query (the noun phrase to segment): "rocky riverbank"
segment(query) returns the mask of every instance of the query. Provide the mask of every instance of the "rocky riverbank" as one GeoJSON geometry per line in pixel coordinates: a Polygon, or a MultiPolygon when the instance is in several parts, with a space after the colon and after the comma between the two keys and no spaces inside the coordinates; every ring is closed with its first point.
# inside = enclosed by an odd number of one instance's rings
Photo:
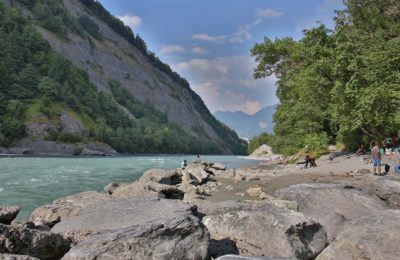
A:
{"type": "Polygon", "coordinates": [[[111,183],[105,187],[105,192],[84,192],[56,200],[33,211],[29,219],[23,222],[14,220],[20,209],[16,207],[0,207],[0,259],[203,259],[261,259],[301,259],[397,259],[400,254],[400,226],[400,177],[392,173],[382,177],[373,176],[364,169],[340,172],[343,166],[360,158],[337,159],[329,171],[322,167],[325,163],[323,158],[319,161],[321,172],[311,169],[300,169],[293,166],[272,165],[237,169],[226,169],[224,165],[210,163],[192,164],[182,171],[178,169],[170,171],[155,169],[145,172],[139,181],[131,183],[111,183]]]}

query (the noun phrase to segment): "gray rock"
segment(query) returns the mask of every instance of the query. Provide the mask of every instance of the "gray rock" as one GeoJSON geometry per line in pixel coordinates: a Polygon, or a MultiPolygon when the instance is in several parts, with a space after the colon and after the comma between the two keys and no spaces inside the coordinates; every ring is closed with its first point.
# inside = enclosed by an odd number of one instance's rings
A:
{"type": "Polygon", "coordinates": [[[110,183],[104,187],[104,191],[105,191],[110,195],[112,195],[116,189],[120,187],[122,185],[117,183],[111,182],[113,183],[110,183]]]}
{"type": "Polygon", "coordinates": [[[369,216],[361,217],[348,223],[339,235],[317,258],[317,260],[334,260],[338,259],[342,260],[365,259],[399,259],[400,253],[400,225],[400,211],[396,210],[383,210],[385,211],[376,212],[369,216]]]}
{"type": "Polygon", "coordinates": [[[9,152],[13,154],[20,154],[43,155],[71,155],[94,156],[105,156],[118,155],[118,153],[107,144],[93,143],[77,143],[73,144],[67,143],[60,143],[53,141],[45,141],[41,140],[37,141],[23,140],[18,146],[9,148],[9,152]]]}
{"type": "Polygon", "coordinates": [[[170,171],[159,169],[151,169],[147,171],[146,171],[140,179],[139,181],[145,183],[149,182],[150,181],[156,182],[162,184],[171,185],[175,185],[180,183],[181,181],[181,177],[179,173],[175,170],[170,170],[170,171]]]}
{"type": "Polygon", "coordinates": [[[10,153],[8,149],[4,147],[0,146],[0,154],[9,154],[10,153]]]}
{"type": "Polygon", "coordinates": [[[0,252],[0,260],[40,260],[37,258],[25,255],[6,254],[1,254],[0,252]]]}
{"type": "Polygon", "coordinates": [[[60,259],[70,248],[70,242],[60,235],[49,232],[44,232],[32,229],[29,229],[17,226],[4,225],[0,224],[0,253],[20,254],[33,256],[42,259],[60,259]]]}
{"type": "Polygon", "coordinates": [[[370,214],[372,212],[381,210],[385,208],[383,204],[375,198],[369,197],[360,191],[352,188],[347,188],[343,185],[329,184],[298,184],[280,190],[276,192],[276,196],[283,199],[296,201],[298,205],[298,210],[315,219],[325,227],[328,235],[328,242],[333,241],[343,226],[346,220],[350,220],[370,214]]]}
{"type": "Polygon", "coordinates": [[[376,176],[368,176],[365,182],[361,186],[362,189],[372,195],[376,196],[386,203],[385,204],[391,208],[396,209],[400,209],[400,176],[382,176],[384,177],[376,176]]]}
{"type": "Polygon", "coordinates": [[[206,259],[209,236],[206,230],[197,217],[190,215],[174,215],[170,216],[167,215],[162,219],[147,222],[140,225],[136,225],[125,228],[112,231],[108,231],[85,240],[74,247],[64,256],[63,260],[88,259],[200,259],[206,259]]]}
{"type": "Polygon", "coordinates": [[[216,170],[226,170],[226,166],[220,163],[214,163],[210,165],[210,168],[212,168],[216,170]]]}
{"type": "Polygon", "coordinates": [[[75,118],[70,114],[66,112],[65,112],[60,115],[61,126],[61,131],[66,133],[79,135],[84,136],[88,136],[89,132],[83,123],[79,120],[75,118]]]}
{"type": "Polygon", "coordinates": [[[84,192],[80,193],[55,200],[50,204],[39,207],[34,210],[29,218],[30,221],[35,222],[42,222],[50,227],[54,226],[57,223],[72,216],[76,215],[84,208],[90,205],[102,203],[111,199],[108,195],[104,193],[92,192],[84,192]]]}
{"type": "MultiPolygon", "coordinates": [[[[172,185],[161,184],[157,182],[151,181],[145,183],[141,181],[135,182],[128,184],[122,184],[110,186],[106,187],[109,191],[113,198],[140,198],[155,199],[159,198],[178,199],[183,199],[185,193],[176,186],[172,185]]],[[[142,180],[145,181],[145,179],[142,180]]]]}
{"type": "Polygon", "coordinates": [[[16,217],[21,209],[20,207],[16,206],[0,206],[0,223],[5,224],[10,224],[16,217]]]}
{"type": "MultiPolygon", "coordinates": [[[[52,130],[57,130],[57,127],[54,125],[48,123],[28,122],[24,125],[26,125],[26,131],[28,136],[32,138],[42,139],[48,136],[48,132],[50,132],[52,130]]],[[[42,118],[43,116],[44,121],[51,121],[45,116],[41,115],[42,118]]],[[[40,119],[37,121],[41,121],[41,118],[37,118],[40,119]]]]}
{"type": "Polygon", "coordinates": [[[212,239],[220,240],[227,239],[235,241],[240,254],[249,255],[266,255],[282,257],[295,257],[299,259],[309,259],[315,257],[326,246],[326,233],[323,227],[318,223],[309,220],[301,213],[287,210],[270,205],[263,205],[262,209],[241,211],[232,211],[222,214],[205,216],[202,221],[209,231],[212,239]]]}
{"type": "Polygon", "coordinates": [[[87,207],[81,210],[78,215],[62,221],[54,226],[52,229],[53,232],[65,235],[67,237],[71,238],[73,242],[77,243],[87,236],[103,232],[109,230],[117,230],[137,225],[141,225],[151,221],[161,220],[166,217],[180,215],[192,215],[196,210],[196,206],[192,206],[184,203],[178,200],[169,200],[163,199],[159,200],[151,199],[115,199],[111,201],[87,207]]]}
{"type": "Polygon", "coordinates": [[[277,257],[263,256],[248,256],[230,255],[225,255],[215,259],[218,260],[292,260],[296,258],[277,257]]]}

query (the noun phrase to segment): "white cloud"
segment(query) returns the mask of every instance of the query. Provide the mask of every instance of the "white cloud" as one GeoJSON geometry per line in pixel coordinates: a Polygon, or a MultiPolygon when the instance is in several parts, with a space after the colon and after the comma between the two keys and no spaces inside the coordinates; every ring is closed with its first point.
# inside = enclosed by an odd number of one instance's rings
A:
{"type": "Polygon", "coordinates": [[[197,58],[176,64],[173,67],[182,75],[188,79],[192,87],[202,98],[211,111],[241,111],[251,114],[256,112],[264,106],[274,104],[278,101],[275,95],[275,86],[276,78],[272,77],[260,80],[255,80],[252,75],[255,64],[251,57],[243,56],[234,56],[230,57],[222,57],[210,59],[204,59],[197,58]]]}
{"type": "Polygon", "coordinates": [[[162,45],[160,51],[161,54],[169,54],[183,52],[185,51],[185,48],[183,46],[179,45],[162,45]]]}
{"type": "Polygon", "coordinates": [[[194,47],[193,49],[192,47],[192,52],[196,54],[203,54],[207,52],[204,48],[198,47],[194,47]]]}
{"type": "Polygon", "coordinates": [[[206,34],[195,34],[193,35],[192,35],[191,39],[196,40],[212,42],[216,42],[223,41],[226,37],[227,36],[221,35],[217,36],[213,36],[206,34]]]}
{"type": "Polygon", "coordinates": [[[255,10],[258,17],[268,18],[272,18],[282,16],[283,14],[283,12],[272,9],[266,8],[268,9],[257,9],[255,10]]]}
{"type": "Polygon", "coordinates": [[[125,15],[116,17],[118,18],[126,25],[133,28],[140,26],[142,22],[141,18],[138,16],[133,15],[129,14],[125,14],[125,15]]]}

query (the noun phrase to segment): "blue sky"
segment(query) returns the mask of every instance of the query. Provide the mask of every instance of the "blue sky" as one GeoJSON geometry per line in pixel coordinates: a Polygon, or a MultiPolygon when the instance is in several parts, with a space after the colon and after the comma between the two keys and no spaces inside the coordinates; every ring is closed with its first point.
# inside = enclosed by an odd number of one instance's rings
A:
{"type": "Polygon", "coordinates": [[[319,21],[333,29],[334,10],[339,10],[344,8],[341,0],[148,0],[144,1],[134,0],[99,0],[113,14],[121,19],[145,40],[149,49],[189,81],[193,90],[199,94],[212,112],[218,111],[241,111],[251,114],[266,106],[278,103],[275,93],[275,77],[259,80],[253,80],[252,73],[255,65],[253,59],[250,55],[250,49],[257,43],[261,43],[265,36],[272,39],[288,36],[299,40],[302,35],[302,30],[312,28],[319,21]]]}

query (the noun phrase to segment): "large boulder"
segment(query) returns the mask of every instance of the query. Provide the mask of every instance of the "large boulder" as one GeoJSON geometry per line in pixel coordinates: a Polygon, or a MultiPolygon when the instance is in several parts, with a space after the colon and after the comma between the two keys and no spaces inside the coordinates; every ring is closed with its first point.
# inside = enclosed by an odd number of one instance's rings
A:
{"type": "Polygon", "coordinates": [[[197,217],[188,214],[178,215],[172,214],[169,218],[167,213],[165,218],[146,222],[142,224],[105,232],[87,239],[71,249],[68,254],[64,256],[63,260],[88,259],[200,259],[206,259],[209,236],[208,233],[197,217]]]}
{"type": "Polygon", "coordinates": [[[86,237],[101,233],[105,231],[116,230],[134,226],[143,225],[150,221],[161,220],[166,217],[181,215],[192,215],[196,210],[196,206],[186,204],[179,200],[153,199],[141,199],[131,198],[129,199],[115,199],[111,201],[87,207],[81,210],[78,215],[74,216],[55,225],[52,229],[53,232],[61,234],[72,239],[73,243],[78,243],[86,237]]]}
{"type": "Polygon", "coordinates": [[[383,211],[377,212],[369,216],[361,217],[349,223],[340,234],[317,258],[317,260],[334,260],[338,259],[342,260],[365,259],[399,259],[400,253],[400,211],[396,210],[387,210],[383,211]]]}
{"type": "Polygon", "coordinates": [[[151,169],[147,171],[146,171],[140,179],[139,181],[144,183],[151,182],[149,181],[160,183],[160,184],[173,185],[179,184],[181,182],[181,178],[179,173],[175,170],[170,170],[170,171],[159,169],[151,169]]]}
{"type": "Polygon", "coordinates": [[[276,197],[283,199],[296,201],[298,205],[298,210],[315,219],[325,227],[328,235],[328,242],[333,241],[340,231],[346,221],[370,214],[372,212],[382,210],[386,207],[381,202],[374,198],[366,196],[363,192],[347,186],[334,184],[298,184],[280,190],[276,192],[276,197]]]}
{"type": "Polygon", "coordinates": [[[374,195],[381,199],[388,207],[396,209],[400,209],[400,176],[386,176],[382,177],[378,176],[368,176],[365,180],[360,187],[365,191],[372,195],[374,195]]]}
{"type": "Polygon", "coordinates": [[[20,207],[16,206],[0,206],[0,223],[3,224],[10,224],[16,217],[21,209],[20,207]]]}
{"type": "Polygon", "coordinates": [[[0,224],[0,253],[17,254],[29,255],[43,259],[60,259],[70,248],[70,242],[60,235],[49,232],[44,232],[32,229],[22,228],[24,227],[0,224]]]}
{"type": "Polygon", "coordinates": [[[205,216],[202,221],[209,231],[212,239],[218,240],[227,239],[234,241],[240,253],[244,255],[268,255],[280,257],[295,257],[299,259],[310,259],[316,256],[326,245],[326,233],[323,227],[318,223],[309,220],[301,213],[280,208],[266,204],[256,210],[248,210],[232,211],[225,213],[205,216]]]}
{"type": "Polygon", "coordinates": [[[107,185],[105,189],[111,194],[113,198],[133,198],[156,199],[160,198],[177,199],[183,199],[184,195],[184,191],[180,190],[177,186],[164,184],[158,182],[152,181],[145,182],[145,178],[141,181],[135,182],[127,184],[122,184],[116,185],[111,184],[107,185]]]}
{"type": "Polygon", "coordinates": [[[40,260],[37,258],[25,255],[6,254],[1,254],[0,252],[0,260],[40,260]]]}
{"type": "Polygon", "coordinates": [[[42,222],[47,225],[51,227],[62,220],[66,219],[79,213],[81,209],[91,205],[102,203],[111,199],[111,197],[105,193],[91,192],[84,192],[80,193],[55,200],[50,204],[39,207],[34,210],[29,218],[30,221],[35,222],[42,222]]]}

